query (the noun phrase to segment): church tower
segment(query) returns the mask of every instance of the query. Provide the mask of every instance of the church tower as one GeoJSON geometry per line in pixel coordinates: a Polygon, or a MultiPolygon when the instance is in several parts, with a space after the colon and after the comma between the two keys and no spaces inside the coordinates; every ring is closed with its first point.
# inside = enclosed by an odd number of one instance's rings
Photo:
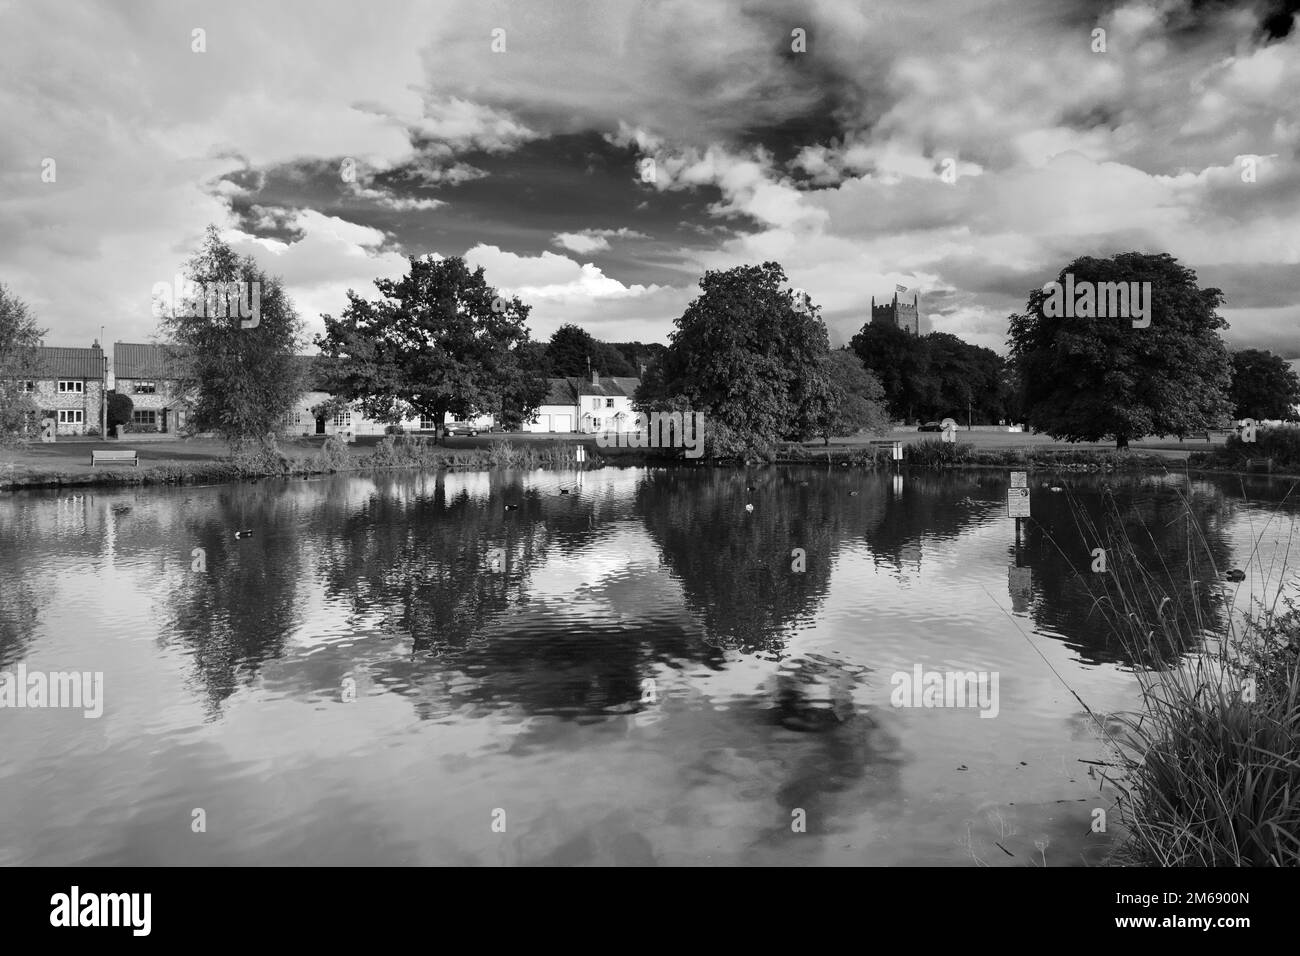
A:
{"type": "Polygon", "coordinates": [[[913,303],[899,302],[897,289],[891,301],[878,306],[873,295],[871,306],[871,324],[883,324],[905,329],[915,335],[923,335],[919,308],[919,293],[914,293],[913,303]]]}

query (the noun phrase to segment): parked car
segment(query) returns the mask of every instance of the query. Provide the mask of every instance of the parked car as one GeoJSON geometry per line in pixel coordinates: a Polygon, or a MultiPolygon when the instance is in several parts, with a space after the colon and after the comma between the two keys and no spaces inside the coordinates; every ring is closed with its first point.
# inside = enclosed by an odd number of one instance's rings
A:
{"type": "Polygon", "coordinates": [[[942,432],[942,426],[939,421],[931,421],[920,425],[917,429],[918,432],[942,432]]]}
{"type": "Polygon", "coordinates": [[[479,433],[479,429],[469,424],[454,424],[446,426],[446,434],[452,436],[475,436],[479,433]]]}

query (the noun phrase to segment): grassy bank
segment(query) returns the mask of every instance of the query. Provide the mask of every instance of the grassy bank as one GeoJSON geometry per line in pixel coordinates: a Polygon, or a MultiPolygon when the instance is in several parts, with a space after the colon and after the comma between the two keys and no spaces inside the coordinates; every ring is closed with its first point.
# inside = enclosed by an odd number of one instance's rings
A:
{"type": "MultiPolygon", "coordinates": [[[[1151,469],[1166,470],[1172,460],[1156,453],[1103,449],[1065,449],[1042,447],[998,448],[979,448],[971,442],[944,443],[939,439],[926,439],[905,445],[901,467],[907,469],[935,470],[976,467],[1042,467],[1062,470],[1106,472],[1151,469]]],[[[783,450],[776,458],[777,462],[815,464],[820,462],[870,468],[892,468],[892,449],[887,445],[826,447],[794,446],[783,450]]]]}
{"type": "Polygon", "coordinates": [[[580,467],[577,457],[578,444],[568,443],[516,446],[505,440],[480,448],[448,448],[419,437],[387,436],[370,450],[362,450],[332,436],[313,454],[294,454],[265,446],[244,454],[184,461],[158,461],[133,467],[115,466],[93,470],[77,470],[35,467],[0,469],[0,490],[87,486],[128,486],[204,484],[273,477],[305,477],[379,469],[420,468],[434,470],[483,470],[493,468],[513,468],[580,467]]]}
{"type": "Polygon", "coordinates": [[[1110,573],[1100,576],[1096,608],[1136,665],[1143,706],[1139,713],[1118,716],[1107,734],[1117,758],[1111,781],[1122,792],[1120,807],[1127,837],[1110,861],[1118,865],[1181,866],[1300,866],[1300,612],[1286,595],[1295,573],[1252,554],[1229,584],[1215,563],[1211,548],[1188,510],[1186,521],[1192,550],[1185,567],[1173,569],[1141,562],[1118,519],[1103,531],[1085,522],[1084,535],[1106,548],[1110,573]],[[1243,574],[1265,598],[1244,615],[1231,613],[1232,594],[1243,574]]]}

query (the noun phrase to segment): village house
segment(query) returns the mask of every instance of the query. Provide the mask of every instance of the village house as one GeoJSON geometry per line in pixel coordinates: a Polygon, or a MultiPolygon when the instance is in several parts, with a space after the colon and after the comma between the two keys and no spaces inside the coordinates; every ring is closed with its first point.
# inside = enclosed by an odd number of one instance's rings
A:
{"type": "Polygon", "coordinates": [[[630,432],[636,429],[635,412],[631,402],[641,380],[630,377],[602,377],[594,370],[589,377],[549,378],[549,392],[531,422],[524,424],[524,431],[538,433],[563,433],[630,432]]]}
{"type": "Polygon", "coordinates": [[[55,435],[98,435],[100,431],[107,373],[104,352],[97,341],[89,348],[67,347],[37,347],[31,379],[19,381],[19,389],[27,394],[38,408],[36,423],[47,418],[55,421],[55,435]]]}
{"type": "Polygon", "coordinates": [[[133,403],[132,421],[126,431],[137,433],[184,433],[190,403],[182,389],[178,362],[170,356],[162,345],[118,342],[114,345],[109,387],[130,398],[133,403]]]}
{"type": "MultiPolygon", "coordinates": [[[[333,396],[314,356],[299,356],[305,389],[285,418],[282,428],[282,434],[293,437],[334,435],[371,436],[385,434],[389,424],[365,417],[354,403],[341,408],[331,407],[333,396]]],[[[494,425],[493,415],[480,415],[468,421],[459,421],[449,417],[443,422],[446,428],[468,426],[485,433],[494,425]]],[[[400,426],[407,432],[435,432],[435,421],[430,417],[412,417],[404,420],[400,426]]]]}

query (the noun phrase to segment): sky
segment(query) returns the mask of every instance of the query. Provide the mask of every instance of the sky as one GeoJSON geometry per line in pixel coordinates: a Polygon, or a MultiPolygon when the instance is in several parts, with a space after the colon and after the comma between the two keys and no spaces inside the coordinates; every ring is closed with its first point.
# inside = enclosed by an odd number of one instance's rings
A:
{"type": "Polygon", "coordinates": [[[34,309],[50,345],[70,345],[155,339],[154,285],[172,282],[212,222],[235,248],[283,279],[310,337],[345,307],[347,289],[375,298],[374,279],[402,276],[409,256],[464,256],[493,286],[530,304],[534,339],[574,322],[605,341],[665,341],[708,270],[775,260],[820,309],[834,345],[845,343],[898,284],[918,293],[929,327],[1005,353],[1007,317],[1076,256],[1167,251],[1224,294],[1228,344],[1300,356],[1300,0],[1123,2],[992,0],[781,2],[777,0],[436,0],[41,3],[0,1],[0,282],[34,309]]]}

